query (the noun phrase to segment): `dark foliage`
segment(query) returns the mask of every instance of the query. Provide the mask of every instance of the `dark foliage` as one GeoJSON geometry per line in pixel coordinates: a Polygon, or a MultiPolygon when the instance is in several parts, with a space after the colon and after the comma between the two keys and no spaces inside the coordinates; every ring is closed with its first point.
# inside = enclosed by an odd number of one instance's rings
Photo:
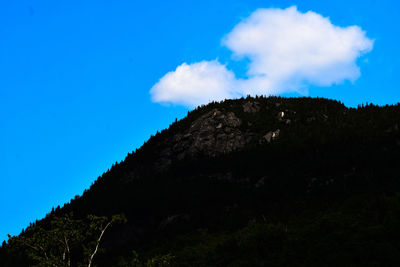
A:
{"type": "MultiPolygon", "coordinates": [[[[400,265],[400,105],[380,107],[371,104],[355,108],[347,108],[339,102],[320,98],[303,98],[257,97],[213,103],[195,109],[185,118],[172,124],[169,128],[151,137],[140,149],[128,154],[125,160],[116,164],[99,178],[83,195],[52,211],[46,218],[31,225],[16,238],[27,238],[38,226],[46,231],[53,231],[52,222],[73,213],[73,219],[84,221],[88,214],[110,218],[114,214],[125,214],[128,222],[112,228],[104,235],[103,249],[94,262],[98,266],[396,266],[400,265]],[[160,149],[166,140],[184,132],[205,114],[217,109],[224,114],[232,111],[241,122],[237,129],[243,133],[250,133],[252,138],[246,145],[230,152],[210,156],[203,152],[179,159],[172,155],[168,168],[159,168],[160,149]],[[265,141],[264,135],[275,128],[280,130],[279,137],[269,142],[265,141]],[[257,111],[245,112],[243,106],[249,102],[257,104],[257,111]],[[276,116],[281,112],[286,113],[282,119],[276,116]]],[[[0,248],[0,266],[28,266],[33,264],[28,248],[9,242],[0,248]]]]}

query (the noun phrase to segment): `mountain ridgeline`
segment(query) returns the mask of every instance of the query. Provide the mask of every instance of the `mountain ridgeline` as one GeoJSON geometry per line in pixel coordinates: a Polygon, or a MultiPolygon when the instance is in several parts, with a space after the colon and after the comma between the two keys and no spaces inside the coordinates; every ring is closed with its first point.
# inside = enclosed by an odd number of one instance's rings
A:
{"type": "Polygon", "coordinates": [[[400,266],[400,104],[381,107],[369,104],[350,109],[337,101],[318,98],[249,97],[204,105],[190,112],[187,116],[149,139],[140,149],[128,154],[124,161],[117,163],[94,182],[90,189],[63,206],[52,210],[45,218],[30,225],[18,236],[10,238],[0,249],[0,266],[400,266]],[[123,219],[108,228],[116,214],[123,219]],[[56,236],[61,236],[60,242],[49,242],[56,236]]]}

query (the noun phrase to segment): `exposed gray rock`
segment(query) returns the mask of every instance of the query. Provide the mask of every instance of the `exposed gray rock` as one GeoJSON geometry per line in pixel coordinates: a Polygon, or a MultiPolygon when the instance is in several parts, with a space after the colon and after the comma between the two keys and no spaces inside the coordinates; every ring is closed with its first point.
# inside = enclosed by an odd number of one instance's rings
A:
{"type": "Polygon", "coordinates": [[[243,104],[243,108],[244,112],[249,113],[255,113],[259,111],[260,109],[259,103],[257,102],[247,101],[249,102],[247,102],[243,104]]]}
{"type": "Polygon", "coordinates": [[[263,136],[265,140],[269,143],[270,143],[272,138],[272,133],[274,132],[271,131],[269,132],[263,136]]]}
{"type": "Polygon", "coordinates": [[[266,142],[267,141],[269,143],[273,140],[279,137],[280,131],[280,129],[276,129],[278,130],[268,132],[268,133],[263,136],[266,142]]]}
{"type": "MultiPolygon", "coordinates": [[[[183,138],[188,138],[192,136],[191,133],[188,133],[184,135],[183,134],[183,138]]],[[[179,141],[178,139],[177,141],[179,141]]],[[[179,137],[179,134],[178,135],[179,137]]]]}
{"type": "Polygon", "coordinates": [[[283,117],[284,119],[285,113],[282,111],[277,114],[277,119],[280,121],[282,121],[283,117]]]}
{"type": "Polygon", "coordinates": [[[158,152],[159,156],[158,160],[155,164],[155,172],[166,170],[175,160],[182,160],[188,158],[192,158],[200,155],[212,157],[224,153],[228,153],[241,148],[251,141],[254,134],[247,132],[242,132],[239,128],[243,122],[232,112],[224,113],[217,109],[214,109],[195,120],[189,128],[184,131],[164,140],[159,146],[158,152]]]}

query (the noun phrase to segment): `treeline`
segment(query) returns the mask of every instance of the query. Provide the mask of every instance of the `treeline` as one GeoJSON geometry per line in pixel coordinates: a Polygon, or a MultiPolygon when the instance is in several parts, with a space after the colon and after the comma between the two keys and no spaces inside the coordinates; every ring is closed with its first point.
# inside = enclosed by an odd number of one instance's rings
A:
{"type": "MultiPolygon", "coordinates": [[[[355,266],[398,265],[400,261],[400,165],[400,105],[380,107],[370,104],[348,109],[341,102],[318,98],[249,97],[236,100],[229,100],[200,107],[188,113],[187,117],[152,137],[140,149],[128,154],[124,161],[114,164],[110,170],[97,179],[91,188],[62,207],[54,209],[46,218],[28,227],[20,236],[12,238],[0,248],[0,266],[43,266],[43,258],[36,258],[35,250],[23,243],[39,233],[65,232],[61,226],[54,223],[67,216],[70,220],[88,223],[88,214],[110,221],[114,214],[124,214],[125,221],[109,229],[102,240],[92,266],[308,266],[355,266]],[[182,132],[204,114],[215,109],[224,113],[233,112],[241,120],[240,131],[254,134],[254,139],[243,149],[211,158],[200,155],[175,162],[163,173],[154,172],[154,160],[158,155],[158,148],[165,138],[182,132]],[[270,142],[262,141],[266,132],[280,128],[280,137],[270,142]],[[243,105],[249,101],[258,103],[259,112],[244,112],[243,105]],[[133,172],[137,179],[126,180],[133,172]],[[283,118],[276,118],[279,112],[284,112],[283,118]]],[[[87,264],[88,254],[82,247],[93,248],[95,234],[83,227],[77,227],[83,237],[75,242],[75,255],[71,265],[87,264]]],[[[63,247],[49,247],[53,254],[62,259],[63,247]]]]}

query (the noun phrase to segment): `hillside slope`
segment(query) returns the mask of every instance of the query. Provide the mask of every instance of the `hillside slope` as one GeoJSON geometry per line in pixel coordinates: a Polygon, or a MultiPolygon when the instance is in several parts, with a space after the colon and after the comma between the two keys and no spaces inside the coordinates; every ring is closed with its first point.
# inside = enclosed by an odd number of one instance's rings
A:
{"type": "MultiPolygon", "coordinates": [[[[400,265],[400,105],[380,107],[369,105],[353,109],[333,100],[306,98],[250,98],[229,100],[200,107],[189,113],[187,117],[172,124],[169,128],[153,136],[138,150],[129,154],[124,161],[118,163],[96,180],[89,190],[63,207],[55,209],[44,219],[30,226],[18,237],[13,238],[0,249],[0,266],[26,266],[40,263],[40,259],[32,257],[32,248],[19,245],[18,238],[34,236],[38,229],[51,232],[54,220],[68,216],[78,221],[90,215],[110,217],[116,214],[125,214],[127,222],[113,227],[105,234],[101,244],[102,250],[97,254],[94,262],[95,266],[161,266],[168,264],[175,266],[281,266],[292,265],[345,266],[400,265]]],[[[72,265],[86,261],[81,243],[73,249],[72,265]]]]}

